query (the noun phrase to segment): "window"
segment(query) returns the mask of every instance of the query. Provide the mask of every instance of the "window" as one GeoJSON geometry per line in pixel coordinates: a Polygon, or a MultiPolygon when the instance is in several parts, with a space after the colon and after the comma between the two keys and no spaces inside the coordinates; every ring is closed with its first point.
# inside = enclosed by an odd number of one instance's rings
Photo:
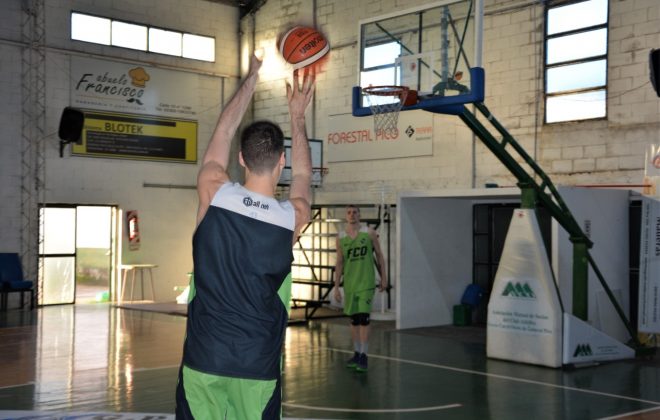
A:
{"type": "MultiPolygon", "coordinates": [[[[395,61],[401,54],[401,45],[395,41],[382,44],[364,47],[363,62],[361,68],[360,82],[362,87],[389,85],[400,85],[400,73],[397,69],[395,61]]],[[[390,97],[384,96],[372,98],[378,102],[391,102],[394,100],[390,97]]]]}
{"type": "Polygon", "coordinates": [[[213,62],[215,61],[215,41],[213,38],[188,34],[183,34],[183,57],[213,62]]]}
{"type": "Polygon", "coordinates": [[[106,45],[110,45],[111,25],[111,20],[109,19],[75,13],[72,13],[71,26],[71,38],[77,40],[106,45]]]}
{"type": "Polygon", "coordinates": [[[112,30],[112,45],[115,46],[146,51],[147,49],[147,28],[144,26],[117,21],[113,21],[111,26],[112,30]]]}
{"type": "Polygon", "coordinates": [[[182,49],[182,34],[179,32],[170,31],[154,28],[149,28],[149,49],[150,51],[163,54],[180,56],[182,49]]]}
{"type": "Polygon", "coordinates": [[[215,62],[215,38],[153,27],[146,25],[127,22],[79,13],[71,12],[71,39],[81,41],[169,55],[211,62],[215,62]]]}
{"type": "Polygon", "coordinates": [[[606,117],[607,77],[608,0],[587,0],[576,2],[556,1],[550,2],[546,14],[545,57],[545,122],[552,123],[601,118],[606,117]]]}

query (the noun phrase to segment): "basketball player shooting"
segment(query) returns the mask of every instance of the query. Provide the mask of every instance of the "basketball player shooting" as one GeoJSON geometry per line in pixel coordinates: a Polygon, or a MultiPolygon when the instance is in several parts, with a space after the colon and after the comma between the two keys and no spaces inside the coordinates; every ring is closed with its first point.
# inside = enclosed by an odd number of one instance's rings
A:
{"type": "Polygon", "coordinates": [[[227,172],[232,140],[252,98],[262,62],[253,55],[248,74],[233,97],[222,112],[204,157],[198,179],[199,205],[196,230],[193,237],[193,255],[195,275],[191,290],[183,355],[176,392],[176,419],[279,419],[281,415],[281,351],[288,319],[291,278],[292,246],[301,229],[310,220],[311,182],[311,158],[305,128],[305,113],[314,92],[314,74],[306,70],[301,84],[298,70],[294,71],[293,86],[287,82],[286,90],[291,124],[292,145],[291,149],[292,177],[289,200],[277,201],[274,196],[281,173],[285,165],[283,134],[278,125],[268,121],[257,121],[245,128],[240,139],[239,163],[245,170],[245,185],[231,181],[227,172]]]}

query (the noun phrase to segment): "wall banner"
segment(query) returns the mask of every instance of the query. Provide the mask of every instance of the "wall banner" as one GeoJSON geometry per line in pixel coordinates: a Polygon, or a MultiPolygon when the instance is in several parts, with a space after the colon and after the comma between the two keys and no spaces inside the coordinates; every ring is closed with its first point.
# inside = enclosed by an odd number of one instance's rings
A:
{"type": "Polygon", "coordinates": [[[159,160],[195,163],[197,159],[197,115],[199,111],[200,84],[198,74],[169,70],[134,64],[78,57],[73,56],[71,60],[71,106],[84,110],[85,120],[82,136],[82,144],[73,144],[72,155],[148,160],[159,160]]]}
{"type": "Polygon", "coordinates": [[[660,199],[649,197],[642,197],[641,233],[640,248],[638,323],[638,331],[646,333],[660,333],[660,199]]]}
{"type": "Polygon", "coordinates": [[[329,129],[325,141],[325,151],[328,162],[340,162],[433,155],[433,113],[418,110],[400,112],[398,119],[398,127],[394,133],[386,132],[375,133],[373,117],[354,117],[350,114],[330,115],[328,125],[329,129]]]}
{"type": "Polygon", "coordinates": [[[150,116],[143,116],[132,114],[124,114],[85,110],[85,122],[82,134],[82,144],[72,144],[72,154],[98,157],[182,162],[195,163],[197,156],[197,122],[150,116]]]}
{"type": "Polygon", "coordinates": [[[106,111],[187,119],[196,119],[199,111],[200,86],[198,74],[162,69],[136,64],[107,61],[73,56],[71,60],[71,106],[80,108],[106,111]]]}

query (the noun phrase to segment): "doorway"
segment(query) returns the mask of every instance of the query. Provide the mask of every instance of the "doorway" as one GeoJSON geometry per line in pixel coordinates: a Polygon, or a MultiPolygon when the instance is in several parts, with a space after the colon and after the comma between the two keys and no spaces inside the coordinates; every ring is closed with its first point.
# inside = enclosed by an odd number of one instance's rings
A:
{"type": "Polygon", "coordinates": [[[114,292],[112,286],[115,282],[117,213],[117,207],[105,205],[70,205],[56,204],[42,206],[40,210],[40,235],[42,239],[40,249],[39,291],[38,305],[46,305],[103,302],[111,301],[114,292]]]}

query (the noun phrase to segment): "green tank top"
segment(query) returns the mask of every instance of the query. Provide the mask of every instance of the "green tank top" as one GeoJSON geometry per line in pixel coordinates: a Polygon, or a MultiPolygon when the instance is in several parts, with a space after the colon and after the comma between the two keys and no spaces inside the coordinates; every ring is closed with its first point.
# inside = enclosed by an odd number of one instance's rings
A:
{"type": "Polygon", "coordinates": [[[366,226],[363,226],[354,239],[344,232],[340,232],[340,245],[342,250],[344,263],[343,266],[343,285],[345,292],[352,293],[375,288],[375,273],[374,268],[373,245],[366,226]]]}

